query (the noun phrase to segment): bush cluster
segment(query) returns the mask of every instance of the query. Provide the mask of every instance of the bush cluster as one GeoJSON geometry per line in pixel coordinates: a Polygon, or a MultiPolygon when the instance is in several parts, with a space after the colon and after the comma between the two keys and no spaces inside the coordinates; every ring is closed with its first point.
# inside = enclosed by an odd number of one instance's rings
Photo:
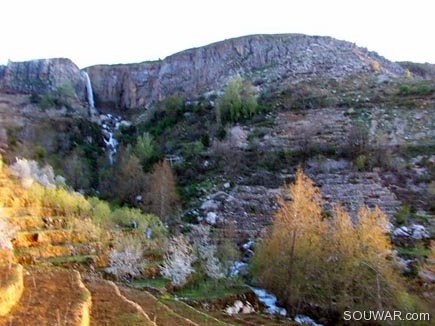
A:
{"type": "Polygon", "coordinates": [[[248,82],[244,82],[239,76],[230,80],[224,90],[224,92],[217,100],[215,110],[217,122],[220,125],[224,125],[229,122],[237,122],[251,117],[258,113],[258,105],[253,86],[248,82]]]}

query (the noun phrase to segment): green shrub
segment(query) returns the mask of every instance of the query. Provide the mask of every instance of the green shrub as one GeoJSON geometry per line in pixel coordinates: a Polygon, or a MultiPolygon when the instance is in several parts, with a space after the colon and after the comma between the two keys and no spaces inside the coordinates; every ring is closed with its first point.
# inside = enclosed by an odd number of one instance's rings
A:
{"type": "Polygon", "coordinates": [[[30,191],[35,193],[39,193],[41,203],[45,207],[51,208],[55,214],[64,216],[68,216],[85,217],[90,215],[91,210],[91,206],[84,196],[80,194],[71,192],[64,188],[52,187],[46,187],[41,191],[41,186],[38,184],[33,184],[30,191]]]}
{"type": "Polygon", "coordinates": [[[201,153],[204,149],[204,145],[203,144],[200,140],[189,143],[185,144],[184,144],[183,148],[184,154],[186,157],[191,157],[196,156],[201,153]]]}
{"type": "Polygon", "coordinates": [[[39,94],[35,93],[32,93],[29,98],[30,102],[33,104],[38,104],[40,102],[40,98],[41,98],[39,94]]]}
{"type": "Polygon", "coordinates": [[[44,110],[49,109],[55,107],[56,103],[55,102],[55,98],[47,93],[46,93],[42,95],[39,101],[39,105],[42,110],[44,110]]]}
{"type": "Polygon", "coordinates": [[[155,239],[159,238],[165,234],[165,230],[160,220],[157,216],[150,214],[143,214],[139,209],[124,207],[113,210],[111,214],[111,220],[113,223],[122,227],[130,227],[138,229],[142,233],[151,232],[151,237],[155,239]]]}
{"type": "Polygon", "coordinates": [[[355,160],[355,166],[358,171],[364,171],[367,167],[368,159],[367,161],[367,156],[363,154],[359,154],[355,160]]]}
{"type": "Polygon", "coordinates": [[[170,95],[169,97],[164,100],[163,104],[165,113],[169,120],[169,121],[173,123],[176,122],[178,116],[182,113],[183,109],[183,100],[181,97],[174,95],[170,95]]]}
{"type": "Polygon", "coordinates": [[[139,160],[140,164],[141,164],[145,171],[149,170],[150,168],[155,162],[157,158],[155,146],[155,141],[153,136],[148,132],[144,132],[141,136],[136,137],[136,143],[132,146],[131,151],[139,160]]]}
{"type": "Polygon", "coordinates": [[[399,207],[394,215],[394,220],[397,225],[407,225],[411,214],[411,207],[408,205],[404,205],[399,207]]]}
{"type": "Polygon", "coordinates": [[[62,85],[57,88],[55,96],[56,103],[60,106],[65,106],[69,108],[70,108],[72,104],[72,100],[74,99],[75,95],[75,93],[72,85],[70,81],[66,80],[62,85]]]}
{"type": "Polygon", "coordinates": [[[435,93],[435,87],[431,84],[424,83],[422,82],[423,83],[413,84],[401,84],[397,93],[398,95],[405,96],[412,96],[410,95],[419,96],[426,96],[435,93]]]}
{"type": "Polygon", "coordinates": [[[239,76],[230,80],[225,88],[224,93],[217,100],[215,111],[217,123],[220,125],[224,125],[228,122],[237,122],[251,117],[258,113],[258,105],[252,84],[248,82],[244,82],[239,76]]]}
{"type": "Polygon", "coordinates": [[[97,224],[104,225],[107,223],[112,223],[111,218],[111,213],[112,215],[111,209],[109,205],[106,201],[103,201],[95,197],[90,197],[88,200],[90,204],[91,208],[91,217],[93,221],[97,224]]]}
{"type": "Polygon", "coordinates": [[[43,147],[39,145],[35,145],[34,150],[34,154],[33,152],[32,158],[37,161],[40,162],[44,161],[45,158],[47,153],[47,150],[43,147]]]}

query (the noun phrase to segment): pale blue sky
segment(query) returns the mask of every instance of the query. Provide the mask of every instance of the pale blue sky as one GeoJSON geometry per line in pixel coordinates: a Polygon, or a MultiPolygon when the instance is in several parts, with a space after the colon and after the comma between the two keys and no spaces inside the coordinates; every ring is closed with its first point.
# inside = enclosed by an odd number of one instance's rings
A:
{"type": "Polygon", "coordinates": [[[1,16],[0,23],[0,64],[6,64],[8,59],[18,61],[41,58],[66,57],[74,61],[80,68],[101,63],[125,63],[155,60],[185,49],[204,45],[229,38],[258,33],[302,33],[312,35],[326,35],[352,42],[376,52],[393,61],[435,62],[435,43],[433,35],[435,31],[435,2],[431,0],[396,1],[384,0],[300,0],[296,1],[286,0],[222,0],[218,1],[196,0],[161,0],[155,1],[137,0],[107,1],[91,0],[2,0],[0,7],[1,16]]]}

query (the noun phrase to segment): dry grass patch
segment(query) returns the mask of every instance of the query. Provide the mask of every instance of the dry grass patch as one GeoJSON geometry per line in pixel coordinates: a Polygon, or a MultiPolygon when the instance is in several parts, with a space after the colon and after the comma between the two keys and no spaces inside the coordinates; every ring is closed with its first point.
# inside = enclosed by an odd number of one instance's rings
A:
{"type": "Polygon", "coordinates": [[[55,257],[71,255],[71,248],[68,246],[61,246],[45,245],[47,246],[27,247],[15,249],[15,254],[19,262],[22,257],[31,257],[35,260],[37,260],[55,257]]]}
{"type": "Polygon", "coordinates": [[[0,266],[0,316],[4,316],[8,314],[11,309],[19,300],[22,294],[23,290],[23,269],[21,265],[11,263],[10,265],[0,266]]]}
{"type": "Polygon", "coordinates": [[[190,320],[199,325],[204,326],[216,326],[235,325],[232,323],[228,323],[218,319],[204,312],[198,310],[181,301],[169,299],[170,300],[164,300],[164,304],[176,313],[190,320]]]}
{"type": "Polygon", "coordinates": [[[143,309],[157,325],[164,325],[189,326],[200,325],[182,316],[181,316],[162,303],[155,297],[148,292],[130,288],[122,287],[120,290],[123,295],[131,300],[133,300],[140,305],[143,309]]]}
{"type": "MultiPolygon", "coordinates": [[[[88,278],[84,280],[87,287],[91,292],[92,298],[91,325],[96,326],[104,326],[145,325],[155,325],[141,307],[124,297],[114,283],[106,280],[95,278],[88,278]]],[[[175,324],[159,324],[162,325],[177,325],[175,324]]]]}
{"type": "Polygon", "coordinates": [[[26,215],[22,215],[24,216],[15,216],[12,222],[20,229],[18,230],[29,230],[33,229],[35,230],[43,228],[45,224],[43,220],[40,216],[26,215]]]}
{"type": "Polygon", "coordinates": [[[51,325],[55,326],[76,325],[89,325],[89,308],[91,300],[89,292],[82,283],[80,275],[77,271],[45,267],[29,268],[24,271],[24,289],[20,302],[15,305],[7,316],[0,318],[0,325],[17,326],[27,325],[30,326],[51,325]]]}
{"type": "Polygon", "coordinates": [[[14,243],[15,248],[36,246],[47,245],[55,245],[69,243],[72,237],[72,232],[69,230],[42,230],[40,231],[34,231],[18,232],[15,238],[14,243]]]}

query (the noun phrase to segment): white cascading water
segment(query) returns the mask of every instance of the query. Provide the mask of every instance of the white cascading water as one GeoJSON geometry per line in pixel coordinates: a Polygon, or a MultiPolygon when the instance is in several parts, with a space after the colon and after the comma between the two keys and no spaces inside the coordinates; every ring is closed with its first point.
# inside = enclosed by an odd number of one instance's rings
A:
{"type": "MultiPolygon", "coordinates": [[[[110,164],[114,164],[114,157],[117,151],[118,141],[114,137],[114,131],[118,129],[121,121],[121,117],[115,115],[109,114],[100,114],[98,121],[101,127],[103,135],[103,140],[106,146],[106,150],[110,153],[108,155],[110,164]]],[[[93,92],[91,81],[89,75],[84,70],[83,73],[86,79],[86,83],[87,97],[88,103],[90,107],[90,117],[98,116],[98,113],[95,107],[93,92]]]]}
{"type": "Polygon", "coordinates": [[[114,157],[117,151],[118,141],[114,137],[114,131],[118,129],[121,121],[121,117],[115,115],[109,114],[102,115],[100,117],[100,125],[102,129],[103,135],[103,139],[106,145],[106,148],[109,152],[109,160],[110,164],[114,164],[114,157]]]}
{"type": "MultiPolygon", "coordinates": [[[[255,294],[260,302],[262,302],[266,308],[264,312],[268,314],[278,314],[282,316],[287,316],[287,312],[285,308],[278,306],[277,300],[276,296],[268,292],[264,289],[255,287],[248,285],[248,286],[255,294]]],[[[297,315],[294,319],[296,323],[305,325],[316,326],[323,326],[322,324],[318,324],[308,316],[301,315],[297,315]]],[[[240,261],[234,261],[230,273],[231,276],[239,275],[241,270],[246,269],[248,263],[240,261]]],[[[241,246],[245,252],[250,250],[255,242],[250,240],[241,246]]]]}
{"type": "Polygon", "coordinates": [[[95,109],[92,86],[90,78],[87,72],[83,71],[85,72],[83,72],[86,79],[86,83],[87,97],[88,103],[91,109],[95,109]]]}

